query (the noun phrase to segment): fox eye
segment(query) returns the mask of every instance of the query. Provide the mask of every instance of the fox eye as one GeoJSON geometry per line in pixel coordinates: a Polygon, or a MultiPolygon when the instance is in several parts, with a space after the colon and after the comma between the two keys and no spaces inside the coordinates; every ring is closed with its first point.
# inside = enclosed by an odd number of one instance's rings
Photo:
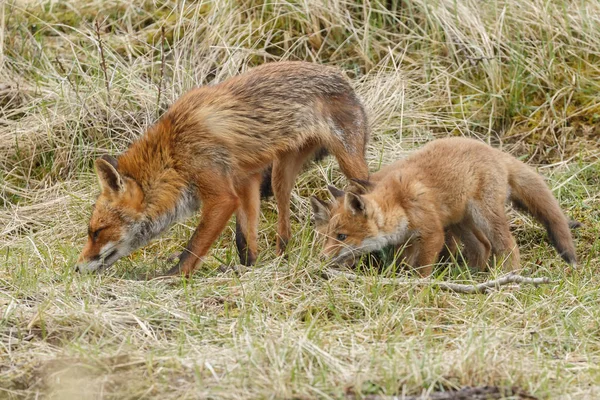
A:
{"type": "Polygon", "coordinates": [[[90,235],[93,241],[96,241],[98,238],[100,232],[106,228],[100,228],[95,231],[91,232],[90,231],[90,235]]]}
{"type": "Polygon", "coordinates": [[[345,234],[338,234],[337,236],[337,240],[342,241],[344,241],[347,237],[347,235],[345,234]]]}

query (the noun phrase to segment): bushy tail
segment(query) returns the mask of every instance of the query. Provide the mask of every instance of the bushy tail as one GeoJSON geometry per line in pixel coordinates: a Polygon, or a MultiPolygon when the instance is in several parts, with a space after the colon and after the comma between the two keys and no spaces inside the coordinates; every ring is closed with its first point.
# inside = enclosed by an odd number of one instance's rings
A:
{"type": "Polygon", "coordinates": [[[561,257],[569,264],[576,264],[576,259],[575,250],[570,230],[570,226],[578,224],[576,221],[569,221],[563,213],[557,201],[541,176],[526,165],[519,161],[511,158],[509,162],[509,184],[511,188],[511,193],[510,197],[514,205],[529,212],[535,218],[543,224],[547,231],[551,242],[558,251],[561,257]]]}

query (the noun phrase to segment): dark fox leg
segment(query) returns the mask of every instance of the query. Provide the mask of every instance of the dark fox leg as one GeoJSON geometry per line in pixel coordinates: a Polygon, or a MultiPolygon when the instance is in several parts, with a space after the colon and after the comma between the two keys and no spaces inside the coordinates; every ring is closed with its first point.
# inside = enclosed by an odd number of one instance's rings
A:
{"type": "Polygon", "coordinates": [[[445,229],[445,236],[444,245],[440,253],[438,261],[447,261],[452,259],[457,253],[460,241],[460,237],[453,229],[453,227],[445,229]]]}
{"type": "Polygon", "coordinates": [[[260,198],[262,199],[267,198],[273,195],[272,180],[272,163],[263,171],[261,178],[260,189],[260,198]]]}
{"type": "Polygon", "coordinates": [[[274,161],[273,166],[272,184],[277,203],[278,211],[278,223],[277,254],[282,255],[291,235],[290,220],[290,195],[295,182],[295,178],[300,171],[305,161],[315,150],[315,146],[307,146],[302,149],[284,154],[274,161]]]}
{"type": "Polygon", "coordinates": [[[455,228],[455,232],[460,238],[464,245],[464,252],[465,258],[469,266],[484,272],[486,265],[491,253],[492,245],[483,232],[476,226],[472,223],[465,223],[459,225],[455,228]]]}
{"type": "Polygon", "coordinates": [[[406,252],[402,254],[405,262],[415,269],[423,277],[429,276],[432,272],[433,266],[438,260],[445,241],[445,232],[441,223],[436,219],[432,219],[427,226],[421,226],[418,234],[407,243],[406,252]]]}
{"type": "MultiPolygon", "coordinates": [[[[260,179],[260,184],[259,195],[260,199],[264,199],[274,195],[272,183],[272,178],[273,166],[271,163],[262,173],[260,179]]],[[[251,263],[245,256],[247,243],[246,237],[242,234],[242,228],[237,218],[236,219],[236,231],[235,236],[236,244],[241,263],[245,265],[250,265],[254,263],[253,259],[251,263]]],[[[322,147],[314,153],[313,161],[318,162],[328,155],[328,152],[326,148],[322,147]]]]}
{"type": "Polygon", "coordinates": [[[240,259],[241,264],[248,266],[255,264],[257,253],[258,222],[260,213],[260,190],[261,174],[255,174],[246,181],[242,182],[237,186],[237,190],[240,201],[240,205],[237,211],[236,218],[236,245],[240,259]]]}

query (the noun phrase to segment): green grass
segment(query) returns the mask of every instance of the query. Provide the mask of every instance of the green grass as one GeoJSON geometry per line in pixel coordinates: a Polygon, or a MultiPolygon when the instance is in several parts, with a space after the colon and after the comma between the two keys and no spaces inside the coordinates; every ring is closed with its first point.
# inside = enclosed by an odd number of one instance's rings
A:
{"type": "MultiPolygon", "coordinates": [[[[470,385],[514,386],[540,398],[595,398],[600,396],[600,281],[596,273],[600,265],[600,130],[600,3],[532,0],[348,1],[343,0],[154,2],[96,1],[34,2],[9,0],[0,5],[0,280],[0,398],[344,398],[350,395],[418,395],[470,385]],[[139,278],[168,268],[167,256],[184,246],[199,218],[195,217],[176,225],[165,236],[117,263],[109,272],[95,276],[77,275],[72,267],[84,242],[89,209],[98,190],[91,166],[98,155],[120,153],[187,88],[219,81],[266,61],[301,59],[339,66],[347,73],[367,107],[373,132],[367,156],[372,171],[435,138],[453,135],[478,137],[539,168],[569,216],[585,224],[574,233],[580,267],[568,269],[548,243],[544,229],[530,217],[511,211],[512,226],[520,247],[525,275],[551,277],[550,285],[511,287],[484,296],[441,292],[433,286],[390,284],[388,277],[417,278],[402,271],[357,270],[358,279],[326,278],[318,260],[319,244],[310,225],[308,195],[325,196],[327,182],[342,186],[345,181],[333,158],[309,165],[298,179],[292,199],[293,237],[286,260],[274,253],[276,208],[272,200],[263,203],[259,240],[260,258],[256,268],[222,272],[218,266],[237,263],[230,224],[194,277],[188,280],[144,281],[139,278]],[[103,60],[94,21],[98,20],[103,60]]],[[[502,273],[480,274],[455,265],[437,268],[435,280],[479,282],[502,273]]]]}

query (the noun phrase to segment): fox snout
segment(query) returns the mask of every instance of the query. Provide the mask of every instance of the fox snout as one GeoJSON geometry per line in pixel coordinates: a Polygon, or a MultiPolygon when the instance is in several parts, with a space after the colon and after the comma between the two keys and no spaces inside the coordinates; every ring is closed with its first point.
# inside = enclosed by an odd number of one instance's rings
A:
{"type": "Polygon", "coordinates": [[[81,255],[80,255],[74,268],[76,273],[86,272],[90,271],[88,266],[90,263],[94,263],[100,261],[100,256],[96,255],[87,260],[81,255]]]}
{"type": "Polygon", "coordinates": [[[336,256],[338,252],[334,247],[330,246],[326,243],[321,252],[319,256],[320,261],[325,262],[330,261],[336,256]]]}
{"type": "Polygon", "coordinates": [[[97,272],[110,266],[121,257],[117,244],[109,242],[99,249],[89,243],[85,247],[79,257],[76,265],[75,266],[75,271],[80,273],[89,272],[97,272]]]}
{"type": "Polygon", "coordinates": [[[84,259],[80,258],[75,266],[75,271],[81,273],[90,272],[96,272],[106,268],[112,265],[119,258],[118,251],[114,249],[104,256],[97,255],[92,257],[88,259],[84,259]]]}
{"type": "Polygon", "coordinates": [[[323,249],[319,257],[322,262],[327,262],[335,265],[342,266],[350,267],[355,264],[355,260],[356,256],[354,252],[350,250],[343,251],[344,249],[341,245],[336,244],[334,245],[326,245],[323,249]]]}
{"type": "Polygon", "coordinates": [[[349,253],[341,256],[340,255],[332,256],[321,254],[320,259],[322,262],[341,267],[345,267],[350,268],[356,264],[357,260],[357,256],[353,253],[349,253]]]}

